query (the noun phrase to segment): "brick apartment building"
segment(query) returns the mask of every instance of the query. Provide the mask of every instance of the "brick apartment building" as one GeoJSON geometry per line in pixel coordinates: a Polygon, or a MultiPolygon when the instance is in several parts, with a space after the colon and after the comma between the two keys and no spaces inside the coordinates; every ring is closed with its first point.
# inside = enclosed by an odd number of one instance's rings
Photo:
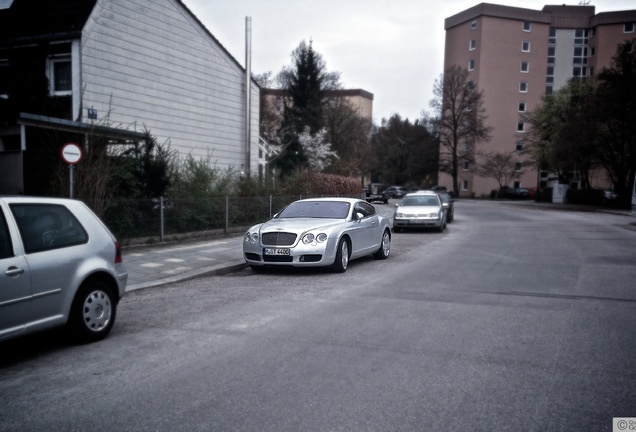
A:
{"type": "MultiPolygon", "coordinates": [[[[595,6],[546,5],[542,10],[537,10],[482,3],[445,19],[446,35],[444,69],[456,64],[469,70],[469,78],[478,91],[484,90],[487,124],[495,129],[489,142],[466,143],[462,150],[467,153],[493,151],[504,153],[514,152],[519,155],[518,169],[523,173],[510,187],[549,186],[552,179],[546,171],[539,173],[537,167],[523,165],[524,134],[529,128],[524,122],[522,114],[535,108],[544,94],[549,94],[564,86],[573,77],[588,77],[608,66],[618,46],[636,37],[636,9],[595,14],[595,6]]],[[[494,179],[480,177],[473,173],[468,158],[460,166],[459,178],[460,196],[485,196],[499,186],[494,179]]],[[[440,173],[440,185],[452,186],[452,180],[448,174],[440,173]]],[[[598,182],[605,183],[605,178],[599,175],[598,182]]]]}

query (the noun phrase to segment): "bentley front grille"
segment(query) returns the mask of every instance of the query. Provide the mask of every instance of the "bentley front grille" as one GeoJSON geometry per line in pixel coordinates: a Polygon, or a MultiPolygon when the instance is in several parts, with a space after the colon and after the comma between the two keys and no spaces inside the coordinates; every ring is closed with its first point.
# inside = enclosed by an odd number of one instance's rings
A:
{"type": "Polygon", "coordinates": [[[294,244],[296,240],[297,235],[293,233],[279,232],[271,232],[269,233],[264,233],[262,236],[262,244],[266,246],[290,246],[294,244]]]}

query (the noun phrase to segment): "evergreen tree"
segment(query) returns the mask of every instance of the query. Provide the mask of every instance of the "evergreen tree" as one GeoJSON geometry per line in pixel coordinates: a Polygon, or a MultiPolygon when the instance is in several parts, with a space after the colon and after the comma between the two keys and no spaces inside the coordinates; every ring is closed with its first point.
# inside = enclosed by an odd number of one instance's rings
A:
{"type": "Polygon", "coordinates": [[[286,176],[298,167],[308,166],[309,162],[299,141],[299,136],[308,126],[311,134],[317,134],[322,129],[322,107],[323,83],[326,68],[321,56],[313,50],[312,41],[308,44],[303,40],[292,54],[293,68],[284,68],[279,79],[288,93],[288,97],[285,102],[282,127],[280,132],[282,148],[281,153],[275,161],[276,167],[280,169],[281,175],[286,176]]]}

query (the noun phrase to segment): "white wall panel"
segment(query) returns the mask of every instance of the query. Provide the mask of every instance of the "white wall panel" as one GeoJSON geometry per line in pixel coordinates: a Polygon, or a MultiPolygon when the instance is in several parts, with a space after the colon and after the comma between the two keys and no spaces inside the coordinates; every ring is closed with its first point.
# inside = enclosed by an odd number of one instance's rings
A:
{"type": "MultiPolygon", "coordinates": [[[[196,157],[212,156],[220,168],[232,166],[240,170],[245,161],[245,71],[205,29],[176,0],[99,0],[85,28],[82,43],[82,77],[84,89],[83,107],[96,109],[100,118],[110,112],[110,122],[138,130],[149,129],[159,142],[170,140],[171,148],[178,150],[182,156],[190,154],[196,157]]],[[[252,91],[251,149],[252,170],[256,169],[258,153],[259,89],[253,84],[252,91]]],[[[241,29],[237,27],[237,34],[242,34],[241,29]]]]}

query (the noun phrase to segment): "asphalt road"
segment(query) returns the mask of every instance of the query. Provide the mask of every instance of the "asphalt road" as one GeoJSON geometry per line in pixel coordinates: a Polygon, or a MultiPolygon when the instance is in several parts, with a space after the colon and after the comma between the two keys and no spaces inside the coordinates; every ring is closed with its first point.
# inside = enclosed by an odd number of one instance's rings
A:
{"type": "Polygon", "coordinates": [[[98,344],[71,346],[58,331],[0,344],[0,430],[5,431],[181,431],[612,431],[612,417],[636,417],[636,231],[631,217],[599,213],[548,211],[486,202],[457,201],[455,220],[444,233],[420,232],[393,234],[392,255],[387,261],[364,259],[352,262],[344,275],[320,271],[279,271],[260,274],[247,269],[229,275],[209,277],[130,293],[122,301],[112,335],[98,344]]]}

